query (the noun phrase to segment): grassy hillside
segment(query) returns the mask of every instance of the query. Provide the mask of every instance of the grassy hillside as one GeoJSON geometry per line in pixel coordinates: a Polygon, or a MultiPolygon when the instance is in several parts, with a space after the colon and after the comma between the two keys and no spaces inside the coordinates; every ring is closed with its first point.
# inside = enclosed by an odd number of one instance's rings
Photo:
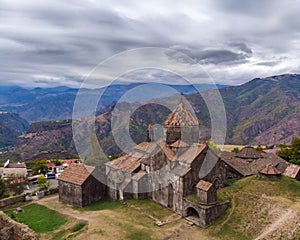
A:
{"type": "Polygon", "coordinates": [[[10,113],[0,112],[0,148],[3,148],[12,145],[14,145],[18,136],[24,133],[28,129],[29,125],[27,121],[21,118],[18,114],[10,113]]]}
{"type": "Polygon", "coordinates": [[[218,191],[218,196],[220,200],[230,200],[231,206],[214,224],[207,229],[212,237],[219,239],[226,239],[230,240],[235,239],[285,239],[300,239],[300,229],[299,225],[300,217],[300,182],[283,176],[280,180],[268,180],[260,179],[254,175],[231,183],[231,185],[218,191]]]}

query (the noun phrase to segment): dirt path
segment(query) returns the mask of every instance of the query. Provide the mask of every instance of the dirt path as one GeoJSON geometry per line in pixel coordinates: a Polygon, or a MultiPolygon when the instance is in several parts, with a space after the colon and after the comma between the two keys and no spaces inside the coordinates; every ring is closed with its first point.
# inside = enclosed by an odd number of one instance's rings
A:
{"type": "Polygon", "coordinates": [[[278,219],[266,228],[255,240],[259,240],[265,238],[265,237],[279,228],[283,227],[287,221],[288,222],[291,219],[295,218],[297,215],[297,214],[293,209],[289,208],[281,215],[279,219],[278,219]]]}

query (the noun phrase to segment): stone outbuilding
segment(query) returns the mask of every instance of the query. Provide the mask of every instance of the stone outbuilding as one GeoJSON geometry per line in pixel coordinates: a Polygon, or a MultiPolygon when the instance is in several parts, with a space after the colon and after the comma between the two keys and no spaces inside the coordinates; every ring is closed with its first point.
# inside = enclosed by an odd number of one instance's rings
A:
{"type": "Polygon", "coordinates": [[[271,153],[261,153],[252,147],[247,146],[237,153],[231,152],[222,152],[220,156],[222,161],[225,165],[226,171],[226,176],[227,180],[233,180],[248,176],[255,175],[261,170],[267,166],[275,166],[281,173],[285,171],[285,169],[289,166],[288,162],[276,155],[271,153]]]}
{"type": "Polygon", "coordinates": [[[262,169],[259,171],[258,172],[258,176],[262,178],[280,178],[280,177],[282,173],[282,172],[279,171],[276,167],[271,165],[268,165],[266,166],[262,169]]]}
{"type": "Polygon", "coordinates": [[[65,170],[58,178],[59,196],[59,200],[61,201],[75,206],[82,207],[86,206],[92,203],[101,199],[106,193],[106,188],[105,184],[101,183],[94,175],[96,170],[94,166],[89,166],[79,163],[71,163],[65,170]]]}
{"type": "Polygon", "coordinates": [[[201,202],[202,202],[205,204],[213,204],[217,202],[217,193],[216,189],[212,183],[202,180],[200,180],[196,186],[197,196],[201,202]]]}

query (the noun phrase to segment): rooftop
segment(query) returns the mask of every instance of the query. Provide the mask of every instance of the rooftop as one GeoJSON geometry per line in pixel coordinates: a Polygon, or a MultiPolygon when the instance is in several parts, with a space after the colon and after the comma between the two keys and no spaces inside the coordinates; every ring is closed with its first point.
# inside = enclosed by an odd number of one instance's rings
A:
{"type": "Polygon", "coordinates": [[[82,164],[81,164],[74,163],[70,164],[58,178],[58,180],[71,183],[78,185],[82,185],[86,180],[92,173],[95,169],[95,167],[82,164]]]}
{"type": "Polygon", "coordinates": [[[197,118],[192,114],[190,110],[188,110],[184,103],[181,101],[178,105],[167,118],[164,123],[165,126],[198,126],[199,124],[199,122],[197,118]]]}
{"type": "Polygon", "coordinates": [[[184,148],[189,146],[187,143],[181,140],[177,140],[177,141],[170,145],[171,147],[180,148],[184,148]]]}
{"type": "Polygon", "coordinates": [[[265,166],[263,169],[262,168],[259,172],[259,173],[267,175],[278,175],[282,173],[276,168],[277,167],[270,165],[265,166]]]}
{"type": "Polygon", "coordinates": [[[245,161],[245,159],[237,157],[235,153],[231,152],[222,152],[220,157],[223,161],[238,172],[243,176],[247,176],[255,174],[266,166],[269,165],[276,166],[276,168],[283,173],[289,164],[288,162],[274,154],[261,154],[262,157],[257,159],[252,159],[252,161],[245,161]]]}
{"type": "Polygon", "coordinates": [[[204,191],[209,191],[212,186],[213,188],[213,184],[209,182],[202,180],[201,180],[197,183],[196,188],[197,188],[204,191]]]}
{"type": "Polygon", "coordinates": [[[240,151],[236,154],[236,158],[237,157],[245,159],[256,159],[264,157],[256,150],[253,147],[247,146],[245,147],[240,151]]]}
{"type": "Polygon", "coordinates": [[[300,167],[299,165],[291,164],[285,169],[285,170],[283,174],[286,176],[293,178],[296,178],[300,171],[300,167]]]}

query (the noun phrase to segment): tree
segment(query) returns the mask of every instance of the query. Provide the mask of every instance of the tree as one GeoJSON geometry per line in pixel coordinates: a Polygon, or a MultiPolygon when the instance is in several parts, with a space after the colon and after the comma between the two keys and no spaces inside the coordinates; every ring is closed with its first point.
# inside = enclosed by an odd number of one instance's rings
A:
{"type": "Polygon", "coordinates": [[[37,179],[39,191],[48,190],[50,186],[50,183],[45,176],[41,175],[37,178],[37,179]]]}
{"type": "Polygon", "coordinates": [[[286,160],[289,162],[300,165],[300,138],[294,138],[291,145],[286,146],[282,146],[279,148],[281,148],[277,153],[277,155],[286,160]]]}
{"type": "Polygon", "coordinates": [[[232,150],[232,152],[238,153],[240,151],[238,147],[234,147],[232,150]]]}
{"type": "Polygon", "coordinates": [[[50,161],[56,165],[54,166],[60,166],[61,165],[61,161],[57,159],[50,161]]]}
{"type": "Polygon", "coordinates": [[[24,185],[27,181],[28,180],[23,177],[12,174],[7,177],[6,184],[8,191],[14,195],[18,195],[22,193],[23,193],[24,189],[24,185]]]}
{"type": "Polygon", "coordinates": [[[47,161],[45,160],[37,160],[33,162],[31,168],[32,166],[32,170],[33,174],[46,174],[48,172],[47,161]]]}

